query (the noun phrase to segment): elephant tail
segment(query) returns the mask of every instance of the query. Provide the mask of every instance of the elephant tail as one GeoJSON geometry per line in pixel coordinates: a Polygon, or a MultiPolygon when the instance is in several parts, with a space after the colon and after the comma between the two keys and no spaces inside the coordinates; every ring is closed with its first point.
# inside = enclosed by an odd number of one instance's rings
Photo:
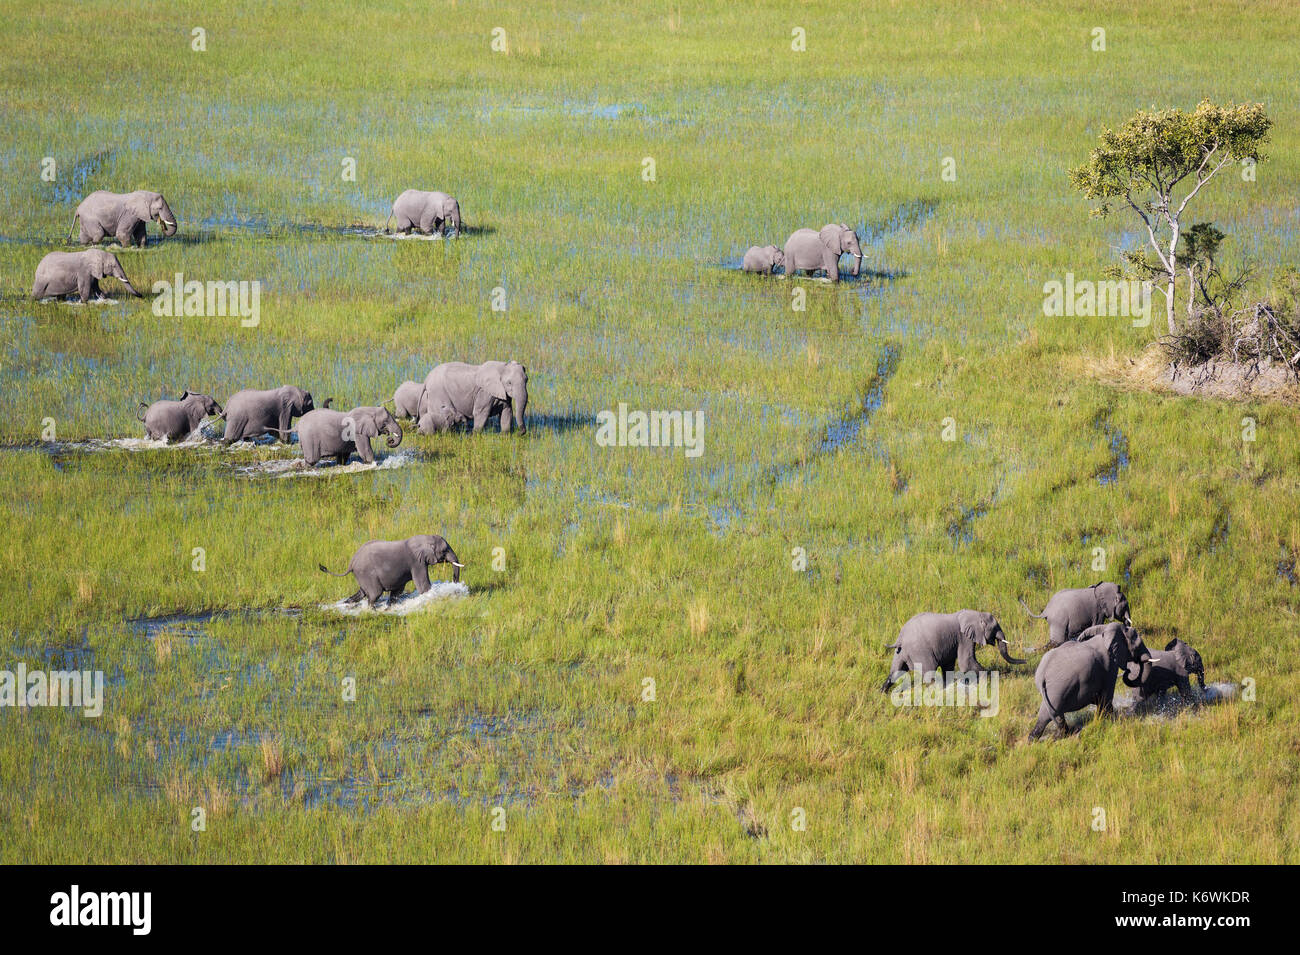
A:
{"type": "Polygon", "coordinates": [[[896,650],[900,648],[901,645],[899,641],[894,643],[885,645],[885,649],[892,649],[896,650]]]}
{"type": "Polygon", "coordinates": [[[141,413],[141,409],[147,410],[149,406],[146,402],[140,401],[135,415],[138,421],[143,422],[145,419],[145,415],[141,413]]]}
{"type": "Polygon", "coordinates": [[[393,217],[393,213],[391,210],[390,213],[384,224],[384,232],[386,235],[389,231],[388,227],[393,217]]]}
{"type": "Polygon", "coordinates": [[[69,231],[64,243],[70,243],[72,239],[72,234],[75,229],[81,213],[76,212],[71,223],[69,231]]]}
{"type": "Polygon", "coordinates": [[[331,576],[340,577],[347,576],[353,572],[350,561],[348,566],[344,572],[338,573],[330,572],[324,564],[317,564],[320,571],[331,576]]]}
{"type": "Polygon", "coordinates": [[[1046,619],[1043,614],[1035,613],[1032,611],[1022,598],[1018,598],[1019,603],[1029,616],[1039,619],[1046,619]]]}

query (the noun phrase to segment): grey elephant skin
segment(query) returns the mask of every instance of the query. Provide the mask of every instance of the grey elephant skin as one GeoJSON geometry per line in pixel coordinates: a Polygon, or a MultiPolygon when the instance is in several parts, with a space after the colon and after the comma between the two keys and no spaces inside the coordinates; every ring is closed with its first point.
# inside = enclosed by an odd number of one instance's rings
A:
{"type": "Polygon", "coordinates": [[[98,281],[110,276],[118,279],[133,296],[140,297],[141,293],[132,286],[116,256],[103,249],[90,249],[77,252],[52,252],[43,257],[36,269],[32,297],[38,300],[49,297],[61,297],[75,292],[83,303],[103,295],[98,281]]]}
{"type": "Polygon", "coordinates": [[[390,221],[398,232],[408,232],[414,228],[425,234],[431,234],[436,231],[459,233],[463,225],[458,200],[444,192],[409,189],[403,192],[394,202],[389,218],[384,225],[387,232],[390,221]]]}
{"type": "Polygon", "coordinates": [[[426,378],[419,405],[419,430],[426,435],[446,431],[458,423],[472,421],[474,432],[480,432],[492,415],[500,415],[500,432],[507,432],[515,425],[522,434],[526,429],[526,409],[528,400],[526,368],[518,362],[489,361],[478,365],[456,362],[443,363],[434,368],[426,378]]]}
{"type": "Polygon", "coordinates": [[[299,387],[284,385],[272,390],[243,390],[230,397],[226,404],[226,425],[222,443],[228,446],[236,441],[255,438],[265,434],[272,434],[283,443],[289,444],[293,418],[302,416],[312,411],[315,407],[312,395],[299,387]]]}
{"type": "Polygon", "coordinates": [[[438,535],[418,535],[399,541],[373,540],[362,545],[352,557],[344,573],[333,573],[323,564],[318,565],[322,572],[339,577],[354,574],[359,589],[344,602],[353,605],[364,598],[371,608],[383,593],[388,592],[390,602],[404,591],[407,583],[414,581],[418,594],[430,591],[429,566],[447,562],[453,566],[453,580],[459,583],[459,571],[464,566],[446,541],[438,535]]]}
{"type": "Polygon", "coordinates": [[[220,416],[224,414],[222,407],[211,396],[190,392],[186,389],[178,400],[163,400],[149,404],[140,401],[139,408],[145,409],[144,414],[137,413],[137,420],[143,422],[147,436],[154,440],[179,441],[189,436],[206,416],[220,416]]]}
{"type": "Polygon", "coordinates": [[[424,383],[407,380],[397,387],[393,397],[394,411],[396,417],[403,419],[416,420],[419,415],[419,402],[424,389],[424,383]]]}
{"type": "Polygon", "coordinates": [[[402,428],[386,408],[365,406],[352,409],[346,412],[325,408],[315,409],[302,416],[297,425],[299,443],[307,464],[314,466],[323,458],[334,457],[340,465],[345,464],[353,452],[357,453],[364,463],[371,464],[376,460],[369,441],[385,433],[388,448],[396,448],[402,440],[402,428]]]}
{"type": "Polygon", "coordinates": [[[785,263],[785,256],[783,250],[774,245],[751,247],[746,251],[742,263],[742,270],[746,272],[772,274],[778,268],[783,268],[785,263]]]}
{"type": "Polygon", "coordinates": [[[1131,625],[1130,607],[1126,596],[1119,585],[1109,582],[1098,582],[1090,587],[1061,590],[1054,594],[1042,612],[1035,614],[1021,598],[1020,604],[1031,617],[1048,620],[1050,645],[1054,647],[1075,639],[1087,629],[1113,619],[1131,625]]]}
{"type": "Polygon", "coordinates": [[[1065,714],[1096,704],[1100,716],[1112,711],[1116,677],[1120,676],[1126,686],[1138,688],[1158,658],[1150,654],[1136,629],[1118,622],[1088,627],[1076,640],[1051,649],[1043,656],[1035,673],[1035,681],[1042,700],[1036,724],[1029,734],[1030,741],[1039,738],[1050,723],[1055,722],[1061,735],[1069,732],[1065,714]]]}
{"type": "Polygon", "coordinates": [[[158,223],[166,236],[174,236],[177,230],[176,218],[165,199],[160,193],[142,190],[121,195],[101,190],[89,194],[77,207],[69,234],[80,223],[80,244],[97,244],[107,236],[115,237],[123,247],[135,245],[143,248],[146,242],[147,222],[154,221],[158,223]]]}
{"type": "Polygon", "coordinates": [[[966,609],[953,613],[921,613],[910,618],[903,626],[896,642],[887,646],[895,649],[891,671],[881,690],[887,693],[903,672],[912,672],[918,678],[938,670],[948,673],[983,671],[976,657],[977,646],[996,646],[1004,659],[1011,664],[1022,664],[1026,661],[1010,656],[1005,636],[996,618],[989,613],[966,609]]]}
{"type": "Polygon", "coordinates": [[[851,254],[854,258],[852,276],[859,276],[863,255],[857,234],[846,224],[827,224],[817,231],[808,228],[796,230],[787,240],[784,247],[785,274],[793,275],[801,271],[825,270],[827,278],[834,283],[839,281],[839,261],[842,254],[851,254]]]}
{"type": "Polygon", "coordinates": [[[1205,690],[1204,667],[1200,653],[1180,639],[1176,638],[1167,644],[1142,680],[1138,688],[1140,701],[1150,701],[1166,692],[1169,688],[1175,688],[1183,699],[1195,701],[1199,698],[1192,694],[1190,677],[1196,676],[1202,696],[1205,690]]]}

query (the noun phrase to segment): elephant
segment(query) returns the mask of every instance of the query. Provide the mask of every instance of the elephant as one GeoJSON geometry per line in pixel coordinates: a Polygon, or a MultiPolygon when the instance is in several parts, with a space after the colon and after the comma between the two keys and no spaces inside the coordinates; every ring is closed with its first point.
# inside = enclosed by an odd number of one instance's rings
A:
{"type": "Polygon", "coordinates": [[[1177,637],[1166,645],[1157,662],[1151,666],[1149,673],[1139,686],[1139,702],[1160,696],[1171,687],[1176,687],[1180,696],[1187,700],[1196,700],[1192,693],[1189,676],[1195,675],[1202,695],[1205,691],[1204,668],[1200,654],[1188,644],[1177,637]]]}
{"type": "Polygon", "coordinates": [[[393,396],[393,401],[396,417],[404,419],[418,420],[420,398],[424,388],[423,383],[408,380],[399,385],[393,396]]]}
{"type": "Polygon", "coordinates": [[[462,227],[461,211],[457,199],[443,192],[407,189],[394,201],[390,215],[385,224],[385,232],[389,232],[387,224],[395,219],[396,231],[405,233],[414,228],[425,234],[431,234],[437,229],[445,235],[450,231],[459,234],[462,227]]]}
{"type": "Polygon", "coordinates": [[[941,669],[946,673],[982,671],[975,654],[979,645],[997,646],[1003,658],[1010,664],[1022,664],[1027,662],[1010,656],[1005,635],[993,614],[965,609],[954,613],[923,613],[915,615],[904,624],[896,642],[886,647],[896,649],[891,671],[882,688],[886,694],[904,671],[910,671],[920,678],[925,674],[941,669]]]}
{"type": "Polygon", "coordinates": [[[742,264],[742,270],[746,272],[765,273],[771,275],[778,268],[784,268],[785,262],[785,252],[773,244],[764,247],[752,246],[745,253],[742,264]]]}
{"type": "Polygon", "coordinates": [[[146,226],[149,221],[155,221],[162,227],[164,236],[174,236],[177,230],[176,218],[165,199],[159,192],[139,191],[121,194],[100,190],[90,194],[77,206],[69,233],[68,240],[80,219],[80,244],[97,244],[107,236],[114,236],[122,247],[137,245],[143,249],[146,239],[146,226]]]}
{"type": "Polygon", "coordinates": [[[231,397],[226,404],[226,425],[222,443],[227,446],[239,440],[256,438],[263,434],[275,434],[282,443],[290,443],[292,418],[302,416],[314,410],[315,406],[311,394],[295,386],[284,385],[272,390],[242,390],[231,397]]]}
{"type": "Polygon", "coordinates": [[[853,255],[855,260],[852,271],[854,277],[859,276],[863,255],[857,234],[846,224],[827,224],[819,232],[807,228],[796,230],[787,240],[784,247],[784,262],[786,275],[793,275],[802,270],[811,271],[823,268],[829,281],[839,282],[839,258],[844,253],[853,255]]]}
{"type": "Polygon", "coordinates": [[[359,407],[346,412],[325,408],[314,409],[301,417],[297,426],[300,445],[307,464],[314,467],[323,457],[335,457],[339,465],[344,465],[354,450],[367,465],[376,460],[369,441],[382,433],[387,435],[386,443],[389,448],[396,448],[402,441],[402,430],[400,425],[387,409],[380,407],[359,407]]]}
{"type": "Polygon", "coordinates": [[[146,434],[152,440],[179,441],[189,436],[207,415],[221,416],[225,413],[220,404],[208,395],[191,393],[186,389],[178,400],[161,400],[150,405],[140,401],[136,416],[138,420],[144,423],[146,434]],[[139,408],[145,408],[144,414],[139,414],[139,408]]]}
{"type": "Polygon", "coordinates": [[[76,292],[81,303],[102,297],[99,280],[111,276],[117,278],[134,297],[141,297],[141,293],[132,286],[116,256],[102,249],[90,249],[77,252],[52,252],[43,257],[36,269],[32,297],[37,300],[49,297],[60,297],[76,292]]]}
{"type": "Polygon", "coordinates": [[[1113,622],[1087,627],[1074,642],[1066,642],[1049,650],[1043,657],[1035,673],[1035,681],[1042,699],[1037,721],[1028,738],[1032,741],[1040,737],[1050,722],[1055,722],[1061,734],[1069,732],[1065,714],[1096,703],[1099,715],[1111,713],[1117,674],[1128,687],[1139,687],[1149,676],[1150,668],[1161,658],[1150,654],[1137,630],[1128,624],[1113,622]]]}
{"type": "Polygon", "coordinates": [[[526,368],[516,361],[489,361],[478,365],[456,362],[443,363],[434,368],[425,379],[418,410],[419,431],[424,434],[446,431],[459,422],[472,420],[474,433],[481,431],[489,418],[496,414],[500,414],[500,432],[507,432],[516,421],[520,433],[526,432],[525,414],[528,400],[526,368]]]}
{"type": "Polygon", "coordinates": [[[1129,603],[1120,586],[1109,582],[1099,582],[1087,588],[1065,589],[1054,594],[1041,614],[1035,614],[1021,598],[1020,602],[1026,613],[1035,618],[1048,620],[1050,645],[1056,647],[1067,641],[1076,639],[1086,629],[1112,619],[1132,626],[1129,603]]]}
{"type": "Polygon", "coordinates": [[[401,541],[371,540],[361,546],[352,557],[343,573],[331,573],[324,564],[317,565],[322,572],[338,577],[354,574],[359,589],[344,601],[348,604],[355,604],[364,598],[371,609],[384,592],[389,593],[389,604],[404,591],[406,584],[414,580],[417,592],[424,595],[431,588],[427,567],[441,563],[450,563],[453,567],[453,580],[459,583],[459,572],[464,566],[443,537],[435,535],[417,535],[401,541]]]}

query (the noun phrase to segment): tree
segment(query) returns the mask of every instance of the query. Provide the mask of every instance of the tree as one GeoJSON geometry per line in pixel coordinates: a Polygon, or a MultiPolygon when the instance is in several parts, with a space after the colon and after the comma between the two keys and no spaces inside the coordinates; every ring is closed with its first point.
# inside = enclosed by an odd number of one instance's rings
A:
{"type": "MultiPolygon", "coordinates": [[[[1264,158],[1260,150],[1272,125],[1261,104],[1218,106],[1203,100],[1190,115],[1177,108],[1160,111],[1139,110],[1117,131],[1106,128],[1085,163],[1069,172],[1071,184],[1087,198],[1102,200],[1092,214],[1102,217],[1109,215],[1115,205],[1125,205],[1135,211],[1144,224],[1157,260],[1152,266],[1165,286],[1169,334],[1175,334],[1175,292],[1179,274],[1180,221],[1190,201],[1213,176],[1226,166],[1248,160],[1255,164],[1264,158]]],[[[1196,290],[1189,287],[1189,309],[1196,290]]]]}

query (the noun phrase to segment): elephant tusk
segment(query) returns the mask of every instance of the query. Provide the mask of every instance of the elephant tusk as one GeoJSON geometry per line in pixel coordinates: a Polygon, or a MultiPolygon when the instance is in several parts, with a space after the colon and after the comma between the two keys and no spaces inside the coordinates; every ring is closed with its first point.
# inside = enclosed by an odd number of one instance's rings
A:
{"type": "Polygon", "coordinates": [[[458,568],[463,568],[466,566],[463,564],[452,561],[453,566],[457,567],[458,568]]]}
{"type": "Polygon", "coordinates": [[[1148,657],[1147,663],[1152,664],[1159,662],[1161,658],[1160,656],[1155,656],[1153,655],[1148,657]]]}

